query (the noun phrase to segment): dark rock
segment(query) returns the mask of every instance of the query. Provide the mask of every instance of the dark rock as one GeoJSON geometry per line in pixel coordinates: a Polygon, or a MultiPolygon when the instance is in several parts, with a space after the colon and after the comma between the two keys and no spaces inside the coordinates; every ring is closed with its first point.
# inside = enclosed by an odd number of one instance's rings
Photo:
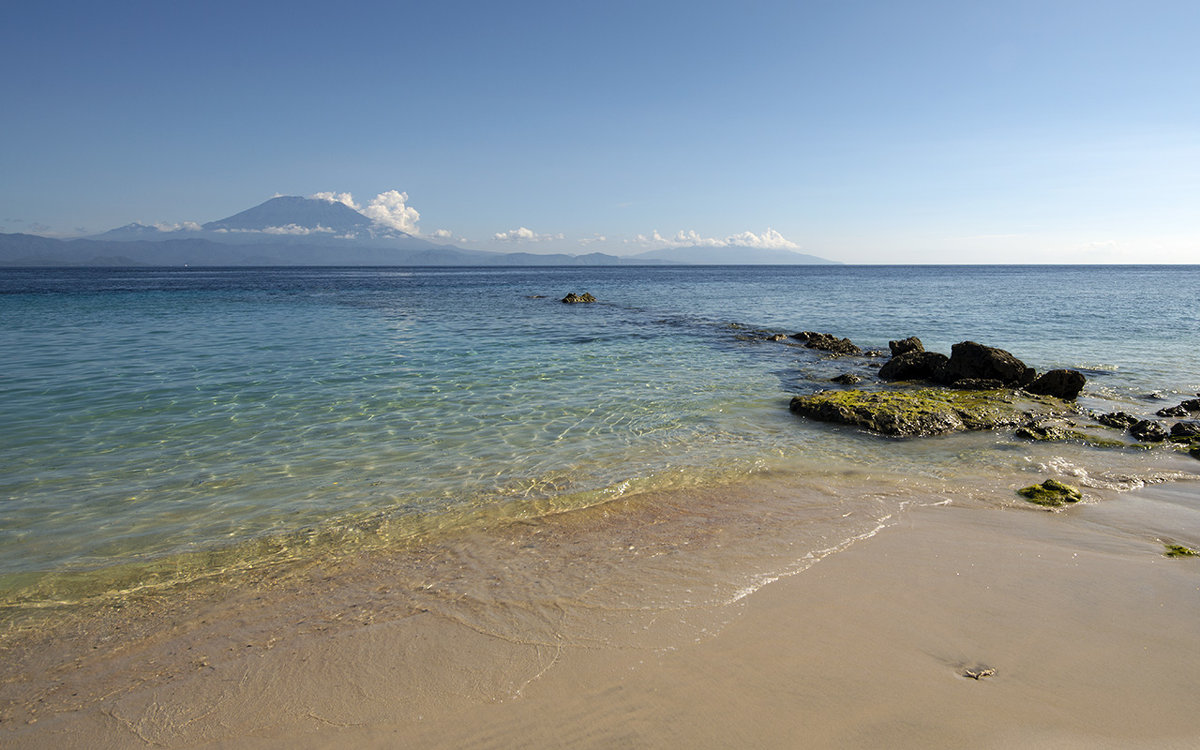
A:
{"type": "Polygon", "coordinates": [[[582,295],[577,295],[574,293],[570,293],[560,301],[568,304],[585,303],[592,303],[597,301],[595,297],[589,293],[585,293],[582,295]]]}
{"type": "Polygon", "coordinates": [[[786,341],[789,337],[785,334],[778,333],[780,334],[771,334],[767,336],[767,340],[776,342],[781,341],[786,341]]]}
{"type": "Polygon", "coordinates": [[[1141,420],[1136,417],[1122,411],[1099,415],[1096,419],[1099,423],[1107,426],[1119,429],[1128,429],[1141,420]]]}
{"type": "Polygon", "coordinates": [[[1168,437],[1168,430],[1162,422],[1151,420],[1141,420],[1129,428],[1129,433],[1139,440],[1145,442],[1160,442],[1164,440],[1168,437]]]}
{"type": "Polygon", "coordinates": [[[916,337],[910,337],[905,339],[897,341],[889,341],[889,347],[893,357],[898,356],[912,352],[925,352],[924,347],[920,339],[916,337]]]}
{"type": "Polygon", "coordinates": [[[1033,380],[1029,385],[1025,386],[1025,390],[1035,394],[1052,396],[1066,400],[1075,400],[1086,383],[1086,377],[1076,370],[1058,369],[1047,372],[1033,380]]]}
{"type": "Polygon", "coordinates": [[[851,373],[845,373],[831,379],[831,382],[846,385],[852,385],[861,382],[862,378],[858,375],[851,373]]]}
{"type": "Polygon", "coordinates": [[[805,342],[805,347],[830,352],[837,355],[861,354],[862,350],[847,338],[840,338],[827,333],[806,331],[792,334],[791,338],[805,342]]]}
{"type": "Polygon", "coordinates": [[[1174,407],[1164,408],[1156,412],[1156,416],[1169,417],[1186,417],[1193,413],[1200,413],[1200,398],[1195,399],[1189,399],[1174,407]]]}
{"type": "Polygon", "coordinates": [[[893,381],[908,380],[930,380],[935,379],[937,375],[949,360],[945,355],[937,352],[913,351],[893,357],[879,369],[879,377],[885,380],[893,381]]]}
{"type": "Polygon", "coordinates": [[[905,437],[1023,425],[1041,417],[1063,412],[1061,401],[1051,404],[1036,397],[1018,397],[1014,392],[970,391],[934,388],[909,391],[863,391],[859,390],[825,391],[810,395],[793,397],[789,407],[793,412],[816,420],[854,425],[887,435],[905,437]]]}
{"type": "Polygon", "coordinates": [[[998,380],[1008,386],[1025,386],[1034,380],[1036,372],[1007,351],[970,341],[954,344],[949,360],[936,377],[940,382],[951,385],[962,379],[987,379],[998,380]]]}
{"type": "Polygon", "coordinates": [[[1173,437],[1200,437],[1200,422],[1194,421],[1181,421],[1172,426],[1169,434],[1173,437]]]}

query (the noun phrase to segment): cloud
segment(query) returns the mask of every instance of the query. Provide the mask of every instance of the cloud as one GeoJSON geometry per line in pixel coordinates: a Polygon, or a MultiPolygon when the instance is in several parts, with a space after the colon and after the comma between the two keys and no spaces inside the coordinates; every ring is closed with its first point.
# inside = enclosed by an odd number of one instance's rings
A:
{"type": "Polygon", "coordinates": [[[406,204],[410,196],[406,193],[394,189],[380,193],[364,207],[356,203],[350,192],[320,192],[313,194],[309,198],[341,203],[371,219],[377,224],[413,235],[420,235],[421,233],[417,225],[420,219],[420,213],[414,208],[406,204]]]}
{"type": "Polygon", "coordinates": [[[156,229],[162,232],[187,231],[201,231],[202,227],[197,222],[189,221],[175,223],[158,223],[151,225],[156,229]]]}
{"type": "Polygon", "coordinates": [[[557,240],[565,240],[565,236],[561,233],[557,234],[541,234],[522,226],[519,228],[500,233],[495,233],[492,238],[493,240],[507,242],[541,242],[557,240]]]}
{"type": "Polygon", "coordinates": [[[281,235],[307,235],[317,233],[331,233],[335,230],[319,225],[312,228],[304,227],[294,224],[289,224],[284,226],[269,226],[261,230],[264,234],[281,235]]]}
{"type": "Polygon", "coordinates": [[[578,244],[585,247],[595,243],[603,243],[607,241],[607,237],[597,233],[590,237],[579,239],[578,244]]]}
{"type": "Polygon", "coordinates": [[[705,247],[723,247],[736,246],[769,249],[799,250],[800,246],[773,229],[769,228],[760,234],[747,231],[722,238],[704,237],[694,230],[681,230],[671,237],[665,237],[655,230],[649,235],[637,235],[632,242],[645,246],[659,248],[698,246],[705,247]]]}

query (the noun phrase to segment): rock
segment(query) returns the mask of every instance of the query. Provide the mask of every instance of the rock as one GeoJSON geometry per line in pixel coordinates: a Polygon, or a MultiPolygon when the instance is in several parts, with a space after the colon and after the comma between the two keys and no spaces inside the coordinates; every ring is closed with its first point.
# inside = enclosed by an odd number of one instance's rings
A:
{"type": "Polygon", "coordinates": [[[899,356],[911,352],[925,352],[924,347],[920,339],[916,337],[910,337],[905,339],[897,341],[889,341],[889,347],[893,357],[899,356]]]}
{"type": "Polygon", "coordinates": [[[1122,411],[1110,413],[1102,414],[1096,418],[1099,423],[1109,427],[1120,429],[1128,429],[1140,420],[1136,417],[1122,411]]]}
{"type": "Polygon", "coordinates": [[[964,391],[951,389],[928,388],[910,391],[829,390],[810,395],[793,397],[789,407],[793,412],[816,420],[853,425],[886,435],[902,437],[930,435],[970,430],[979,430],[1023,425],[1039,417],[1050,416],[1064,411],[1061,402],[1049,403],[1037,397],[1020,397],[1013,392],[979,391],[964,391]]]}
{"type": "Polygon", "coordinates": [[[561,301],[568,304],[585,303],[592,303],[597,301],[595,297],[589,293],[585,293],[582,295],[577,295],[572,292],[562,299],[561,301]]]}
{"type": "Polygon", "coordinates": [[[1073,422],[1065,423],[1039,423],[1029,424],[1014,430],[1014,436],[1040,442],[1063,442],[1068,441],[1077,442],[1099,448],[1124,448],[1129,446],[1126,442],[1092,434],[1086,431],[1072,428],[1073,422]]]}
{"type": "Polygon", "coordinates": [[[1200,413],[1200,398],[1186,400],[1177,406],[1161,409],[1156,412],[1156,416],[1167,417],[1186,417],[1193,413],[1200,413]]]}
{"type": "Polygon", "coordinates": [[[1155,420],[1141,420],[1129,428],[1129,433],[1139,440],[1145,442],[1160,442],[1164,440],[1168,437],[1168,431],[1163,423],[1155,420]]]}
{"type": "Polygon", "coordinates": [[[1025,386],[1025,390],[1035,394],[1052,396],[1066,400],[1075,400],[1081,391],[1086,382],[1085,376],[1076,370],[1056,369],[1045,373],[1033,380],[1029,385],[1025,386]]]}
{"type": "Polygon", "coordinates": [[[847,338],[837,338],[831,334],[806,331],[792,334],[791,338],[805,342],[806,347],[819,350],[828,351],[836,355],[861,354],[862,350],[847,338]]]}
{"type": "Polygon", "coordinates": [[[767,336],[767,340],[776,342],[781,341],[785,341],[789,338],[786,334],[778,333],[776,334],[771,334],[767,336]]]}
{"type": "Polygon", "coordinates": [[[938,352],[914,351],[893,357],[879,369],[879,377],[884,380],[895,381],[918,380],[933,380],[949,360],[947,356],[938,352]]]}
{"type": "Polygon", "coordinates": [[[1196,550],[1183,545],[1167,543],[1164,543],[1165,551],[1164,556],[1169,558],[1188,557],[1193,557],[1200,556],[1200,552],[1196,550]]]}
{"type": "Polygon", "coordinates": [[[953,345],[950,359],[938,374],[937,379],[944,384],[951,385],[962,379],[986,379],[999,380],[1007,386],[1026,386],[1034,380],[1036,372],[1007,351],[970,341],[966,341],[953,345]]]}
{"type": "Polygon", "coordinates": [[[859,375],[851,373],[845,373],[831,379],[831,382],[846,385],[858,384],[863,379],[859,375]]]}
{"type": "Polygon", "coordinates": [[[1181,421],[1172,426],[1170,433],[1171,437],[1183,437],[1187,438],[1194,437],[1200,437],[1200,422],[1194,421],[1181,421]]]}
{"type": "Polygon", "coordinates": [[[1049,479],[1039,485],[1034,485],[1020,489],[1016,492],[1029,502],[1048,507],[1058,507],[1063,505],[1076,503],[1082,500],[1082,493],[1076,488],[1053,479],[1049,479]]]}

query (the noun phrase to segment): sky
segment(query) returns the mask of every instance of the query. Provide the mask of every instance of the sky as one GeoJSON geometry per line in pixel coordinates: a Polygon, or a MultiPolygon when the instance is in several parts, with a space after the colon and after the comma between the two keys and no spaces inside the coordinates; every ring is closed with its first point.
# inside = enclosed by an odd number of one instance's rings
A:
{"type": "Polygon", "coordinates": [[[99,232],[133,222],[170,225],[221,219],[279,195],[334,195],[402,220],[417,235],[466,247],[510,251],[627,254],[676,245],[733,243],[788,248],[847,263],[1200,263],[1200,4],[1194,0],[946,2],[885,0],[510,2],[130,2],[66,2],[8,3],[0,40],[0,231],[69,236],[99,232]]]}

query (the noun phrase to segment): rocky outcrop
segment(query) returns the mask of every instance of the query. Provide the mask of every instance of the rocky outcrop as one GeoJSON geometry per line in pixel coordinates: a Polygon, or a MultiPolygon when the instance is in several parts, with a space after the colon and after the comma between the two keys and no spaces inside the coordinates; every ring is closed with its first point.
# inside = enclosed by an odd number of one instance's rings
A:
{"type": "Polygon", "coordinates": [[[886,435],[901,437],[931,435],[970,430],[980,430],[1027,424],[1040,418],[1070,411],[1070,407],[1064,402],[1034,396],[1026,397],[1010,391],[970,391],[928,388],[908,391],[864,391],[858,390],[824,391],[810,395],[793,397],[789,408],[795,413],[820,421],[853,425],[886,435]]]}
{"type": "Polygon", "coordinates": [[[1131,427],[1135,424],[1140,421],[1138,418],[1123,411],[1120,411],[1098,415],[1095,419],[1101,424],[1110,427],[1123,430],[1131,427]]]}
{"type": "Polygon", "coordinates": [[[792,334],[791,338],[804,342],[805,347],[829,352],[838,355],[857,355],[862,354],[862,350],[847,338],[839,338],[831,334],[807,331],[792,334]]]}
{"type": "Polygon", "coordinates": [[[1048,372],[1036,378],[1024,388],[1028,392],[1041,395],[1047,395],[1066,400],[1075,400],[1078,396],[1086,382],[1085,376],[1077,371],[1064,369],[1056,369],[1048,372]]]}
{"type": "Polygon", "coordinates": [[[568,304],[587,303],[593,303],[597,301],[595,297],[589,293],[585,293],[581,295],[577,295],[573,292],[567,294],[561,301],[568,304]]]}

